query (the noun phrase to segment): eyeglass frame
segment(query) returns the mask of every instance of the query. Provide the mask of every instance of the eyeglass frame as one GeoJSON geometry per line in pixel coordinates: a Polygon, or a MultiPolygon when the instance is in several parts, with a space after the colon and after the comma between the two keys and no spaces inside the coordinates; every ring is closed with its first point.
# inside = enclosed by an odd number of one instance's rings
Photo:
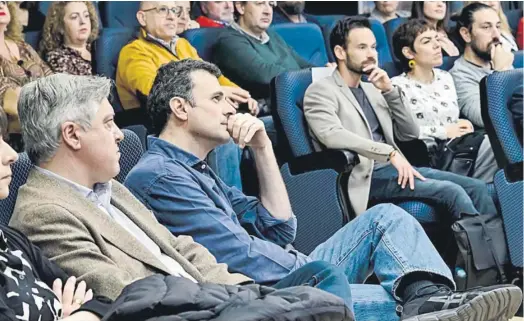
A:
{"type": "Polygon", "coordinates": [[[172,7],[170,8],[166,6],[161,6],[159,7],[155,7],[144,10],[140,10],[140,11],[145,12],[149,12],[153,10],[156,10],[156,13],[160,15],[159,16],[163,17],[167,17],[169,14],[170,11],[175,17],[179,18],[184,10],[182,6],[172,7]],[[167,10],[167,12],[165,16],[161,15],[160,11],[158,10],[162,8],[166,8],[167,10]]]}

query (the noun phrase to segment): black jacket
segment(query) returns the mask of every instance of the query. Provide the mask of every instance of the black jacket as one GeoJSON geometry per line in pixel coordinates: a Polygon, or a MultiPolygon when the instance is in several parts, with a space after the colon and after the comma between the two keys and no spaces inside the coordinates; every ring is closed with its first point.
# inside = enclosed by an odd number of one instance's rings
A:
{"type": "Polygon", "coordinates": [[[256,320],[301,321],[345,321],[354,320],[352,314],[341,299],[333,295],[315,288],[306,286],[291,287],[279,290],[254,284],[235,286],[212,284],[198,284],[184,278],[172,276],[154,275],[135,282],[125,288],[102,321],[182,321],[203,320],[226,321],[252,321],[256,320]]]}
{"type": "MultiPolygon", "coordinates": [[[[32,267],[34,278],[43,282],[51,289],[55,279],[60,278],[64,285],[69,276],[60,268],[54,263],[43,256],[39,248],[35,246],[20,232],[12,228],[0,224],[0,229],[7,240],[8,249],[12,251],[20,250],[25,258],[27,258],[32,267]]],[[[0,306],[0,320],[11,320],[16,321],[15,314],[7,303],[6,296],[6,289],[2,287],[6,284],[5,279],[7,276],[1,270],[0,272],[0,306]]],[[[82,306],[78,311],[89,311],[101,317],[107,312],[112,301],[104,297],[96,297],[82,306]]]]}

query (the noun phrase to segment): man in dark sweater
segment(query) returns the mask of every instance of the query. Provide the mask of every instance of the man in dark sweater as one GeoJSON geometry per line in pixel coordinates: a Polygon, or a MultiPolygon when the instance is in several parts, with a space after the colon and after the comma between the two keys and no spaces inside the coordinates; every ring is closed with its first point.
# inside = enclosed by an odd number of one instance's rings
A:
{"type": "Polygon", "coordinates": [[[312,67],[313,65],[301,57],[276,33],[268,30],[273,18],[273,5],[269,1],[261,2],[244,1],[235,3],[235,15],[236,21],[224,30],[215,48],[214,61],[220,68],[227,75],[235,82],[250,92],[254,99],[269,99],[269,82],[280,73],[312,67]]]}

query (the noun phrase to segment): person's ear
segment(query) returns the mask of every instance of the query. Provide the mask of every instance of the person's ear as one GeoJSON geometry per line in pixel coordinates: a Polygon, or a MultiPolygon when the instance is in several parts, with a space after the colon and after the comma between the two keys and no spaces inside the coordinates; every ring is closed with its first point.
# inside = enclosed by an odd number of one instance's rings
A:
{"type": "Polygon", "coordinates": [[[136,16],[137,19],[141,27],[146,27],[146,16],[145,18],[146,13],[143,11],[137,11],[136,16]]]}
{"type": "Polygon", "coordinates": [[[337,44],[334,48],[334,50],[335,56],[337,60],[344,60],[344,62],[347,58],[347,54],[345,50],[342,46],[338,45],[337,44]]]}
{"type": "Polygon", "coordinates": [[[414,55],[413,51],[408,47],[406,46],[402,48],[402,54],[408,59],[414,59],[414,55]]]}
{"type": "Polygon", "coordinates": [[[61,129],[61,134],[63,142],[72,149],[76,151],[80,150],[81,148],[81,143],[80,138],[81,134],[81,130],[80,126],[72,122],[66,122],[62,124],[61,129]]]}
{"type": "Polygon", "coordinates": [[[190,107],[188,103],[183,99],[179,97],[174,97],[170,100],[170,104],[169,102],[171,112],[175,118],[176,117],[179,121],[184,121],[184,122],[188,120],[188,107],[190,107]]]}
{"type": "Polygon", "coordinates": [[[236,1],[235,0],[234,5],[237,11],[240,15],[244,15],[245,11],[245,6],[246,4],[242,1],[236,1]]]}
{"type": "Polygon", "coordinates": [[[471,34],[467,27],[461,27],[459,30],[459,32],[462,38],[465,42],[465,43],[469,44],[471,41],[471,34]]]}

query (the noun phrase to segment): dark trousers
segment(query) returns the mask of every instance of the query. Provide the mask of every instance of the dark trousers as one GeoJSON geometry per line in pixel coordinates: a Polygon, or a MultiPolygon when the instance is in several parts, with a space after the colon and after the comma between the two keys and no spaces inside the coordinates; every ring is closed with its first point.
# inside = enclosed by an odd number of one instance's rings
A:
{"type": "Polygon", "coordinates": [[[372,176],[369,200],[372,204],[388,202],[396,203],[400,201],[413,200],[417,200],[434,204],[444,206],[451,215],[453,220],[458,220],[463,213],[472,214],[493,214],[497,213],[495,205],[489,194],[486,183],[480,180],[447,172],[429,168],[416,168],[422,176],[426,177],[426,181],[415,179],[415,189],[411,190],[408,184],[403,190],[398,183],[398,171],[390,164],[381,168],[374,170],[372,176]]]}
{"type": "Polygon", "coordinates": [[[273,287],[279,289],[296,286],[305,285],[312,286],[330,293],[343,299],[347,307],[353,312],[353,305],[351,299],[351,295],[350,286],[347,277],[342,269],[325,261],[314,261],[303,266],[290,274],[272,286],[273,287]]]}

